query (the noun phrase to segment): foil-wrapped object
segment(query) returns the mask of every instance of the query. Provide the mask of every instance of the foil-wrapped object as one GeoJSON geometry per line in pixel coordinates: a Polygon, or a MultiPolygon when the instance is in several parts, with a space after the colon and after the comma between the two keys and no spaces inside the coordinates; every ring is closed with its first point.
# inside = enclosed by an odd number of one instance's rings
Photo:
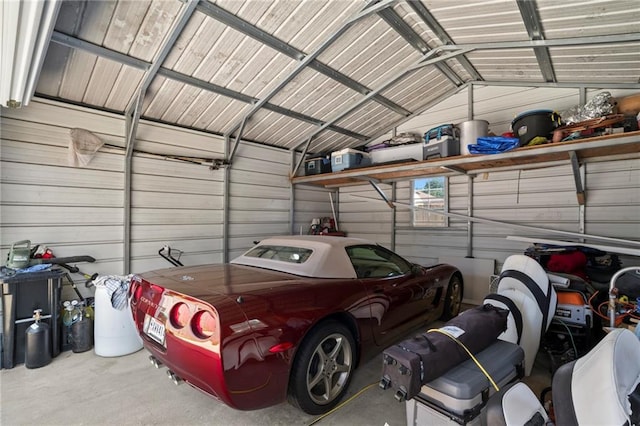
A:
{"type": "Polygon", "coordinates": [[[570,108],[562,113],[561,116],[565,124],[573,124],[590,119],[597,118],[613,114],[615,105],[610,92],[604,92],[600,93],[584,105],[583,107],[577,106],[570,108]]]}

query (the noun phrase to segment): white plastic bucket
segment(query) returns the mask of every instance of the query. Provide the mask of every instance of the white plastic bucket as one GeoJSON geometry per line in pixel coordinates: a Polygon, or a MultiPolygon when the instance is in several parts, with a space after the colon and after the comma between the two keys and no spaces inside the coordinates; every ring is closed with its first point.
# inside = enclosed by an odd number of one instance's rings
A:
{"type": "Polygon", "coordinates": [[[94,349],[96,355],[107,357],[112,357],[126,355],[140,350],[143,346],[142,341],[137,332],[131,312],[128,306],[124,309],[120,310],[113,308],[106,286],[96,286],[95,295],[94,349]]]}

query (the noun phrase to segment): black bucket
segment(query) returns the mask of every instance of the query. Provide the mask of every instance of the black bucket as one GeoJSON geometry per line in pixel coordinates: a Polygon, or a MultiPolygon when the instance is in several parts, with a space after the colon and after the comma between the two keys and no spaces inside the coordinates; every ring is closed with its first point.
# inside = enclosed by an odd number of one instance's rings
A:
{"type": "Polygon", "coordinates": [[[544,137],[548,140],[552,140],[552,134],[555,129],[561,125],[561,118],[557,113],[550,110],[535,110],[521,114],[514,119],[511,125],[515,137],[519,137],[519,146],[525,146],[534,138],[539,136],[544,137]]]}
{"type": "Polygon", "coordinates": [[[81,353],[90,350],[93,346],[93,320],[83,317],[82,319],[71,325],[72,337],[72,351],[75,353],[81,353]]]}
{"type": "Polygon", "coordinates": [[[30,369],[42,367],[50,363],[52,359],[51,352],[51,337],[50,328],[48,324],[37,321],[35,323],[28,327],[25,333],[25,367],[30,369]]]}

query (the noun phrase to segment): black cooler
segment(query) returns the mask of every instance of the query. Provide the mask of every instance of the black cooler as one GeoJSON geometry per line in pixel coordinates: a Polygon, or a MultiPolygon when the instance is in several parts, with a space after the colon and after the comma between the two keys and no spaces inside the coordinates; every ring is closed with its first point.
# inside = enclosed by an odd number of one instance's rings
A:
{"type": "Polygon", "coordinates": [[[331,159],[325,156],[323,157],[316,157],[305,160],[304,164],[305,168],[305,176],[307,176],[331,172],[331,159]]]}
{"type": "Polygon", "coordinates": [[[450,136],[441,138],[443,139],[436,142],[429,142],[424,149],[424,155],[425,159],[444,158],[454,156],[458,156],[460,153],[460,145],[459,140],[450,136]]]}

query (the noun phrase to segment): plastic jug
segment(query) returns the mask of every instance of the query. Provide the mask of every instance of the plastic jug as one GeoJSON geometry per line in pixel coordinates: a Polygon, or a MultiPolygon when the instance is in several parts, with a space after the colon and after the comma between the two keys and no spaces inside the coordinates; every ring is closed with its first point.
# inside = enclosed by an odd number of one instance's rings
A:
{"type": "Polygon", "coordinates": [[[124,309],[120,310],[114,308],[111,303],[111,299],[105,286],[96,284],[95,299],[94,340],[94,350],[97,355],[105,357],[120,356],[132,353],[142,349],[143,344],[141,339],[137,332],[129,306],[124,309]]]}

